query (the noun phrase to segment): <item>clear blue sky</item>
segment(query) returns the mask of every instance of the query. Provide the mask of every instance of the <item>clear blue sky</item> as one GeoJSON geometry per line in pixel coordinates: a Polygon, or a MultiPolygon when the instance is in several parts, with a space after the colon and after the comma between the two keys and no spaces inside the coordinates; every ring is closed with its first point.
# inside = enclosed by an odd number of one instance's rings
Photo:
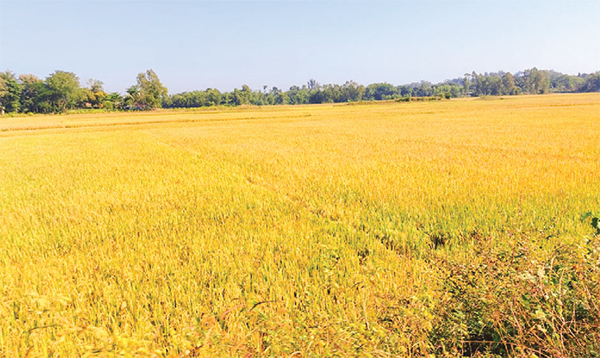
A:
{"type": "Polygon", "coordinates": [[[122,92],[134,83],[137,73],[153,68],[171,93],[211,87],[229,91],[246,83],[255,90],[265,85],[287,89],[293,84],[303,85],[312,77],[321,83],[344,83],[347,79],[362,83],[387,82],[397,85],[423,80],[438,82],[470,72],[517,71],[528,68],[551,69],[566,73],[593,72],[600,69],[600,0],[454,1],[450,0],[376,1],[129,1],[104,0],[54,1],[0,0],[0,71],[10,70],[18,74],[32,73],[43,79],[56,70],[70,71],[78,75],[82,83],[91,78],[103,80],[106,90],[122,92]]]}

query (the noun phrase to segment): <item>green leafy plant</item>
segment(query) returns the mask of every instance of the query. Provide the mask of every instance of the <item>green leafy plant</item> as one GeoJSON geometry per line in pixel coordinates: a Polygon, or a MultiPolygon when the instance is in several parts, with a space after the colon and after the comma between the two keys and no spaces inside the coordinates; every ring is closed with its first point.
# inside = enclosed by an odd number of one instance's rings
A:
{"type": "Polygon", "coordinates": [[[600,235],[600,220],[598,216],[600,216],[600,215],[598,215],[593,212],[585,212],[587,213],[583,214],[581,220],[584,221],[591,217],[591,226],[596,230],[595,235],[600,235]]]}

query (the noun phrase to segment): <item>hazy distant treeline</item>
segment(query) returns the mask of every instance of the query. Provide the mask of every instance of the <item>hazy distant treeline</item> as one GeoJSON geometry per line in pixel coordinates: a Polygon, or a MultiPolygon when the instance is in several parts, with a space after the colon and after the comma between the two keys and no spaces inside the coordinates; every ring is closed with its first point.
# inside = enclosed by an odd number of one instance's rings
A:
{"type": "Polygon", "coordinates": [[[43,80],[31,74],[16,75],[8,70],[0,74],[0,112],[5,113],[17,112],[26,113],[58,113],[73,109],[140,110],[159,108],[188,108],[213,106],[262,105],[330,103],[382,100],[416,97],[433,97],[448,98],[474,96],[589,92],[600,91],[600,71],[590,74],[569,75],[550,70],[540,70],[533,68],[518,73],[500,72],[479,74],[475,72],[466,74],[462,77],[435,84],[425,81],[397,86],[387,83],[376,83],[365,86],[352,81],[341,84],[327,84],[323,85],[312,79],[302,86],[292,86],[286,91],[276,87],[253,90],[246,85],[229,92],[222,92],[212,88],[169,95],[167,90],[153,70],[138,74],[136,84],[128,88],[125,95],[116,92],[110,93],[104,92],[102,81],[90,79],[82,86],[79,79],[73,72],[56,71],[43,80]]]}

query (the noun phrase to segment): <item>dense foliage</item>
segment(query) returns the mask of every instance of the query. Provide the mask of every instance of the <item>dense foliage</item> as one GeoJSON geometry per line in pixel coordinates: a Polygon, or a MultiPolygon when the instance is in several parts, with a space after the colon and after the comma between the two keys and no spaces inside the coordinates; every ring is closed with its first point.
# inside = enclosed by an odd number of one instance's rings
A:
{"type": "Polygon", "coordinates": [[[247,84],[230,92],[224,92],[211,88],[168,95],[167,88],[163,86],[155,72],[151,69],[137,75],[137,84],[128,88],[124,96],[116,92],[110,94],[105,92],[100,81],[90,79],[85,87],[81,87],[78,76],[70,72],[56,71],[43,81],[34,75],[28,74],[17,76],[9,71],[0,74],[0,112],[45,113],[56,113],[65,112],[70,109],[102,108],[108,110],[147,110],[161,107],[170,108],[191,108],[212,106],[267,105],[351,102],[361,101],[390,100],[403,98],[424,97],[450,98],[472,96],[589,92],[600,91],[600,71],[590,74],[567,75],[554,71],[540,70],[533,68],[513,74],[504,72],[478,74],[473,72],[462,77],[435,84],[425,81],[397,86],[387,83],[376,83],[365,86],[349,80],[342,85],[334,84],[321,85],[313,79],[303,86],[291,86],[288,91],[273,87],[263,86],[262,90],[252,90],[247,84]]]}
{"type": "Polygon", "coordinates": [[[128,88],[125,97],[118,93],[106,93],[103,88],[103,82],[92,79],[88,80],[87,86],[82,87],[79,79],[74,73],[62,71],[56,71],[43,80],[31,74],[23,74],[17,77],[14,73],[7,71],[0,74],[0,112],[5,113],[17,112],[26,113],[60,113],[72,109],[95,109],[103,108],[108,110],[149,109],[160,107],[167,98],[167,89],[162,84],[153,70],[149,70],[144,73],[140,73],[137,77],[137,84],[128,88]]]}
{"type": "Polygon", "coordinates": [[[218,105],[262,105],[287,104],[332,103],[380,100],[389,100],[413,97],[428,97],[451,98],[471,96],[564,93],[600,91],[600,72],[573,76],[553,71],[539,70],[535,68],[514,74],[506,72],[478,74],[474,72],[463,77],[435,84],[425,81],[397,86],[387,83],[376,83],[365,86],[349,80],[342,85],[334,84],[321,85],[313,79],[303,86],[292,86],[287,92],[273,86],[269,91],[265,85],[262,90],[252,90],[246,85],[231,92],[222,93],[215,89],[210,88],[204,91],[183,92],[169,96],[162,106],[169,108],[188,108],[218,105]]]}

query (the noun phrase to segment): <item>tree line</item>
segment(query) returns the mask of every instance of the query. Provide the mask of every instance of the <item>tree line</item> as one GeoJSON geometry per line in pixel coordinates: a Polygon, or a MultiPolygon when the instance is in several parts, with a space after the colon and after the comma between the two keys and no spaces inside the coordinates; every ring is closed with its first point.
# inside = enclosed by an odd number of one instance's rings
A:
{"type": "Polygon", "coordinates": [[[17,75],[10,71],[0,72],[0,113],[61,113],[75,109],[133,110],[146,110],[158,108],[188,108],[216,106],[263,105],[331,103],[419,98],[450,98],[472,96],[485,96],[558,93],[591,92],[600,91],[600,71],[589,74],[568,75],[558,72],[533,68],[517,73],[501,72],[479,74],[475,72],[436,84],[426,81],[397,86],[387,83],[376,83],[365,86],[352,81],[341,84],[321,84],[312,79],[302,86],[292,86],[286,91],[276,87],[253,90],[247,85],[229,92],[223,92],[212,88],[169,95],[167,89],[161,82],[156,73],[151,69],[138,74],[135,84],[128,88],[125,94],[104,92],[102,81],[91,79],[82,86],[79,79],[73,72],[56,71],[43,80],[31,74],[17,75]]]}

